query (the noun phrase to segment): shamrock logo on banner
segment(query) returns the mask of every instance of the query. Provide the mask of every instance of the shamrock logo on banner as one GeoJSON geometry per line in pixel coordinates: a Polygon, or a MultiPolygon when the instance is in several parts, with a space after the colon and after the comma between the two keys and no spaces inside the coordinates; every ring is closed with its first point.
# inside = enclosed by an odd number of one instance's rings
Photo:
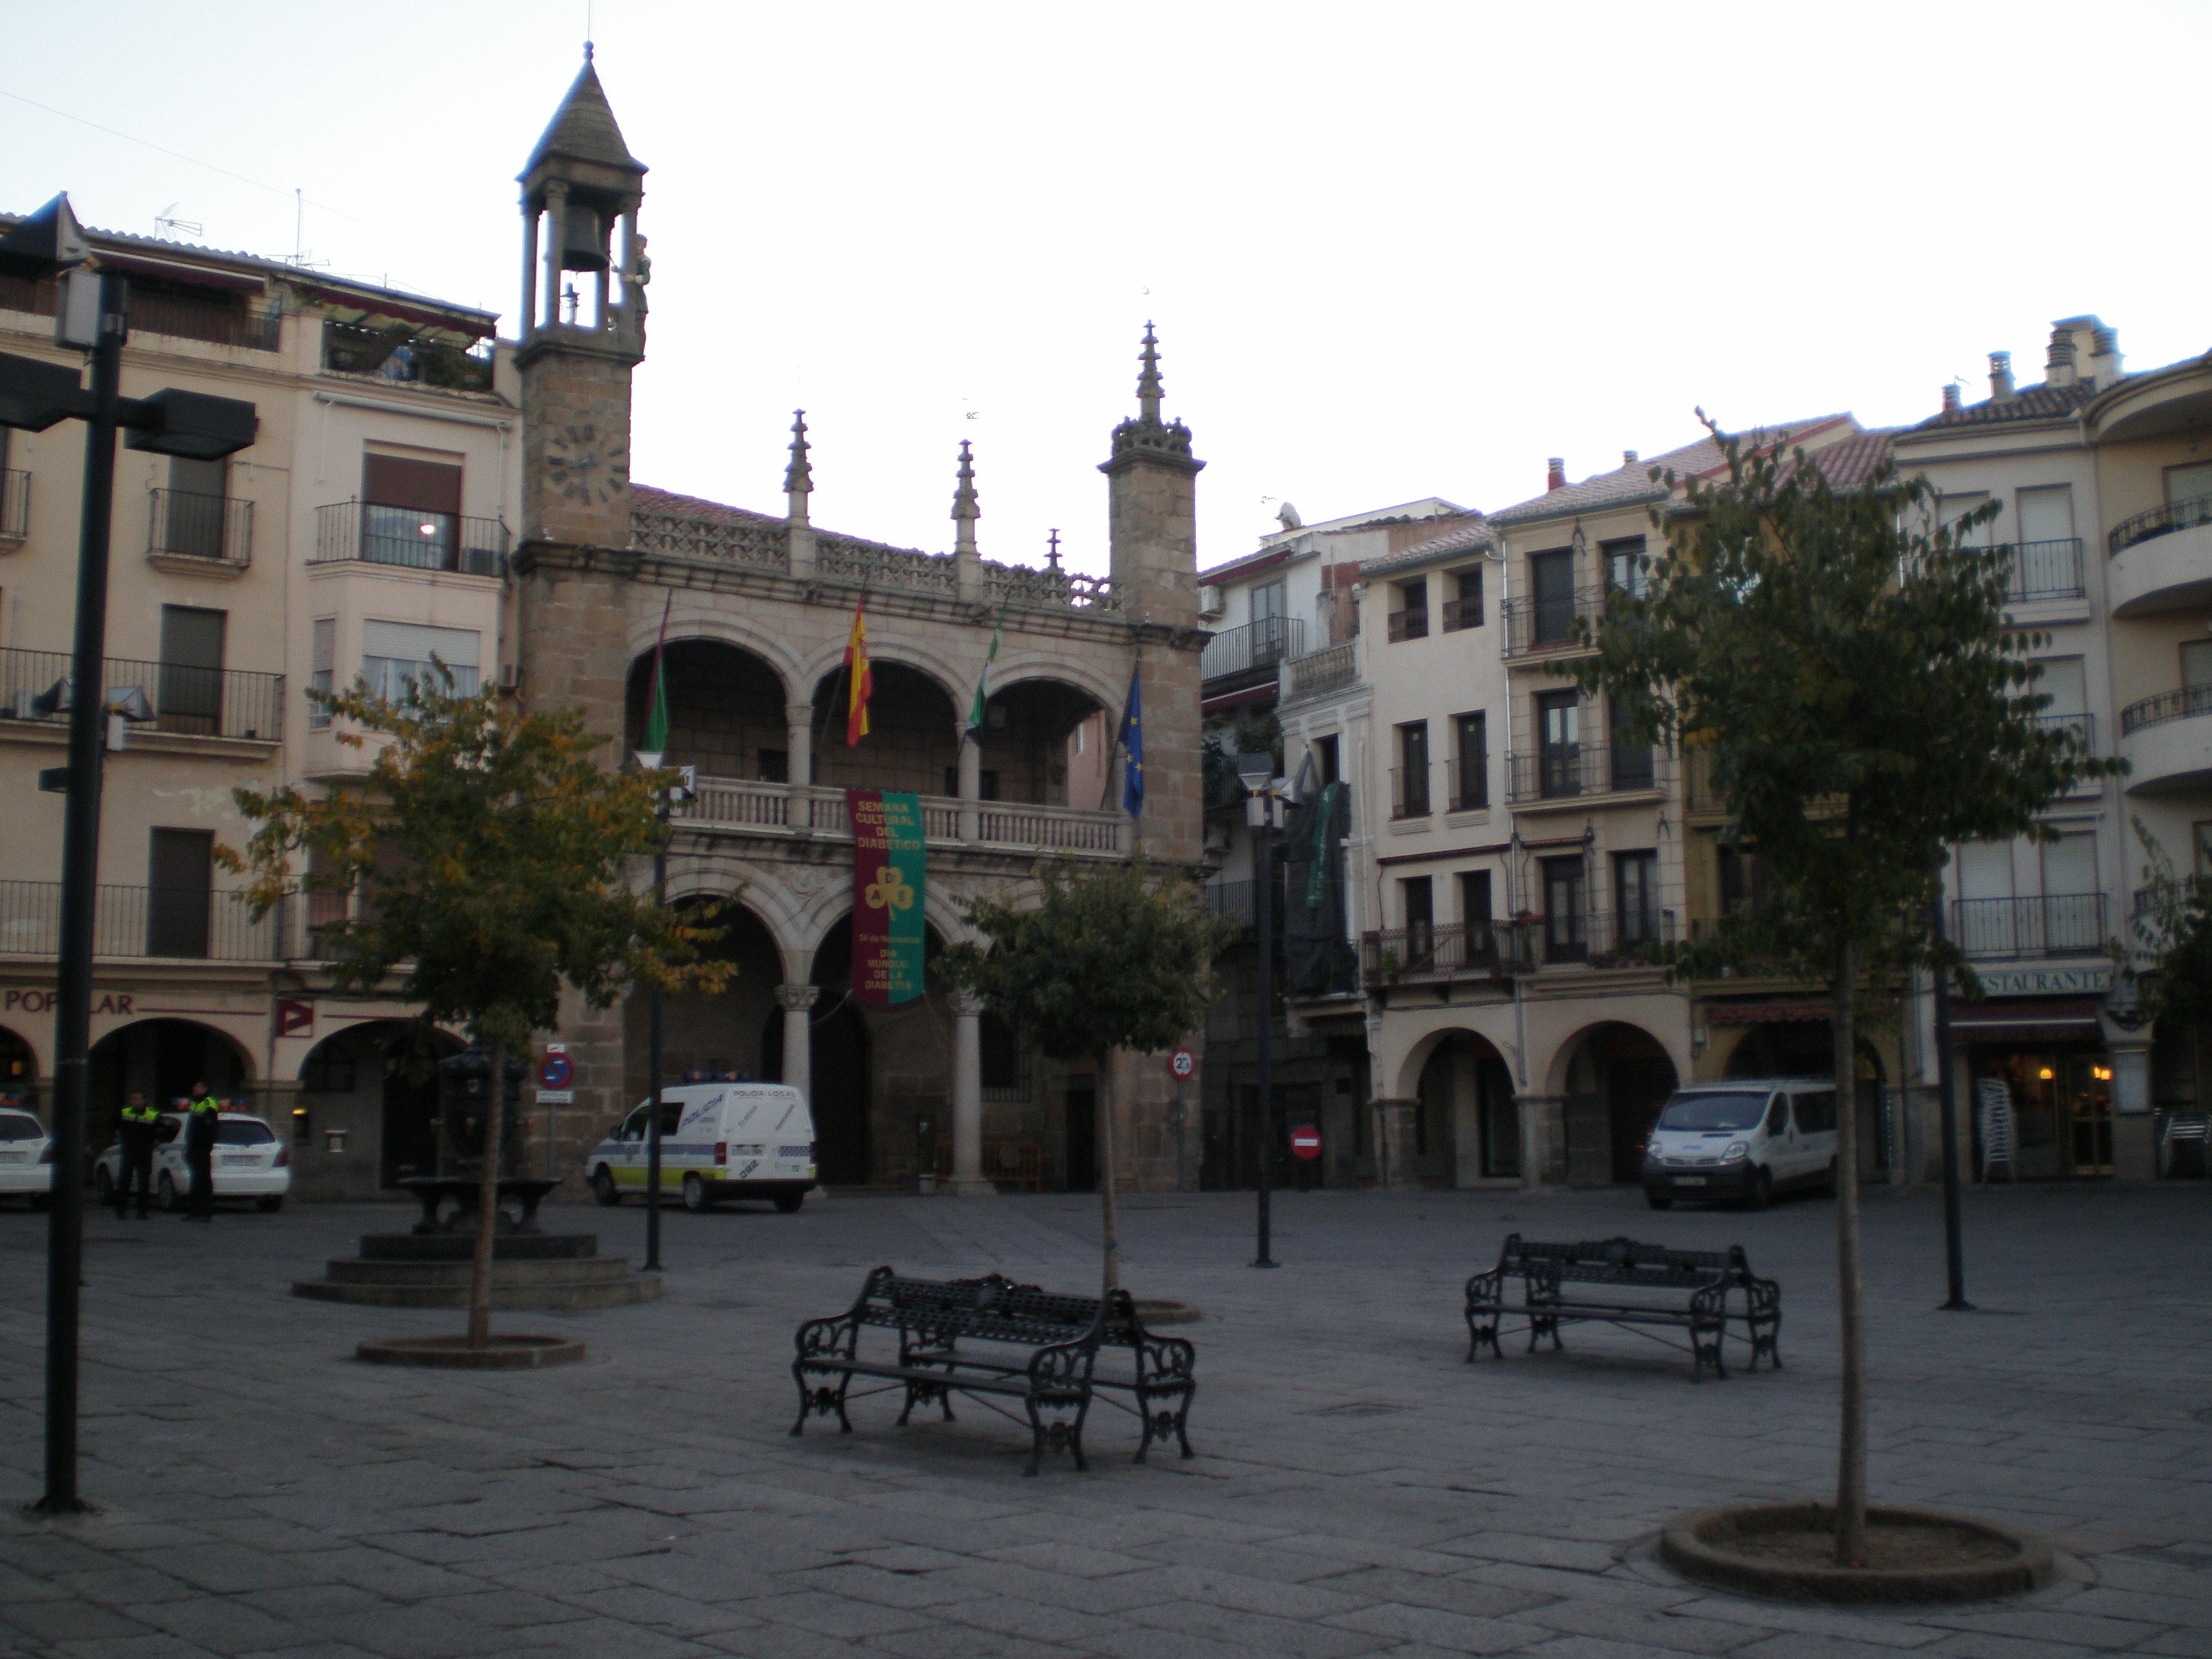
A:
{"type": "Polygon", "coordinates": [[[870,908],[902,911],[911,908],[915,901],[915,890],[894,866],[884,866],[878,868],[876,880],[865,890],[865,900],[870,908]]]}

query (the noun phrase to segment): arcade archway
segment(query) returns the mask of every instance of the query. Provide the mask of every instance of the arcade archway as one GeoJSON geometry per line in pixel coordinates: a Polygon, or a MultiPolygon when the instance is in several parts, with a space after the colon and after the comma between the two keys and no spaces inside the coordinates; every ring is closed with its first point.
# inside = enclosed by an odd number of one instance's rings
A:
{"type": "Polygon", "coordinates": [[[1659,1040],[1636,1025],[1611,1021],[1590,1029],[1577,1040],[1565,1069],[1565,1106],[1569,1183],[1579,1186],[1640,1182],[1644,1147],[1659,1111],[1678,1081],[1675,1066],[1659,1040]]]}
{"type": "MultiPolygon", "coordinates": [[[[1835,1074],[1833,1026],[1828,1018],[1765,1022],[1750,1026],[1728,1057],[1723,1073],[1730,1079],[1795,1077],[1828,1079],[1835,1074]]],[[[1862,1176],[1871,1176],[1888,1170],[1894,1152],[1888,1115],[1882,1109],[1885,1095],[1885,1072],[1880,1051],[1862,1035],[1856,1041],[1859,1166],[1862,1176]]]]}
{"type": "MultiPolygon", "coordinates": [[[[702,775],[744,780],[785,782],[792,775],[784,682],[775,668],[760,657],[738,647],[718,641],[687,639],[670,641],[665,651],[666,696],[670,721],[666,764],[696,766],[702,775]]],[[[651,690],[653,659],[650,651],[630,663],[627,690],[628,748],[641,748],[651,690]]]]}
{"type": "Polygon", "coordinates": [[[1419,1178],[1431,1184],[1468,1184],[1474,1180],[1518,1177],[1522,1164],[1517,1108],[1506,1062],[1495,1047],[1478,1033],[1455,1030],[1440,1035],[1424,1060],[1414,1091],[1413,1148],[1419,1178]]]}
{"type": "Polygon", "coordinates": [[[349,1026],[317,1042],[302,1063],[295,1108],[294,1139],[304,1149],[296,1165],[301,1182],[331,1190],[308,1195],[360,1196],[366,1183],[352,1172],[374,1165],[377,1189],[390,1189],[405,1177],[437,1172],[437,1097],[434,1062],[462,1049],[459,1038],[405,1020],[377,1020],[349,1026]]]}
{"type": "Polygon", "coordinates": [[[0,1105],[34,1109],[38,1107],[37,1076],[35,1057],[28,1042],[11,1030],[0,1026],[0,1105]]]}
{"type": "MultiPolygon", "coordinates": [[[[724,899],[710,926],[721,929],[719,937],[704,946],[703,956],[732,964],[735,970],[722,990],[709,995],[692,991],[665,997],[663,1084],[693,1076],[706,1078],[769,1079],[781,1076],[781,1015],[775,993],[783,976],[782,957],[767,925],[757,913],[738,902],[724,899]],[[776,1040],[774,1059],[764,1048],[772,1031],[776,1040]]],[[[650,994],[640,991],[629,996],[624,1011],[625,1053],[630,1057],[629,1097],[641,1099],[648,1086],[650,994]]],[[[682,902],[701,911],[715,901],[702,896],[682,902]]]]}
{"type": "Polygon", "coordinates": [[[249,1057],[237,1043],[220,1030],[183,1018],[156,1018],[139,1021],[111,1032],[92,1046],[89,1057],[87,1114],[87,1146],[94,1150],[104,1147],[120,1123],[120,1109],[129,1091],[142,1091],[159,1110],[179,1109],[196,1082],[204,1082],[225,1102],[244,1100],[252,1073],[249,1057]]]}

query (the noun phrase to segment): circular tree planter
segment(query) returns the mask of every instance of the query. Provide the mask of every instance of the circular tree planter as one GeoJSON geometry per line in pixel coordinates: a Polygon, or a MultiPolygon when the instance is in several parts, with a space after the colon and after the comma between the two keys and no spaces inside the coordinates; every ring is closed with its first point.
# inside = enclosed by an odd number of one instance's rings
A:
{"type": "Polygon", "coordinates": [[[1856,1568],[1836,1565],[1832,1554],[1834,1510],[1824,1504],[1801,1504],[1736,1505],[1687,1512],[1669,1522],[1661,1535],[1659,1556],[1686,1577],[1742,1592],[1793,1600],[1856,1604],[1959,1602],[2020,1593],[2048,1583],[2056,1571],[2049,1545],[1999,1524],[1936,1510],[1870,1505],[1868,1510],[1868,1565],[1856,1568]]]}
{"type": "Polygon", "coordinates": [[[371,1363],[455,1370],[499,1370],[538,1369],[580,1362],[586,1357],[586,1345],[582,1341],[551,1336],[502,1334],[492,1336],[485,1346],[471,1347],[465,1336],[447,1335],[364,1341],[357,1346],[356,1358],[371,1363]]]}

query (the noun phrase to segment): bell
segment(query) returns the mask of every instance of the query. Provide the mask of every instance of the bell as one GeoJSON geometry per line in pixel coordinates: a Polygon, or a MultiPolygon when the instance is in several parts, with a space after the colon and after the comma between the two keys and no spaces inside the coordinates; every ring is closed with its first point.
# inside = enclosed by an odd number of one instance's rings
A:
{"type": "Polygon", "coordinates": [[[607,236],[596,210],[571,202],[562,216],[563,236],[560,268],[564,270],[605,272],[610,268],[606,247],[607,236]]]}

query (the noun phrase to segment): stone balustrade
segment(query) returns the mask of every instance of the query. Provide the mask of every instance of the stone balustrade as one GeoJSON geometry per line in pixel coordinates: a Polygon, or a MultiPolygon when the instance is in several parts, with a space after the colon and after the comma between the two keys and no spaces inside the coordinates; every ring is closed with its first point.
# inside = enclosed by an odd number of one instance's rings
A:
{"type": "MultiPolygon", "coordinates": [[[[1125,856],[1128,820],[1121,813],[1040,804],[980,801],[969,802],[941,796],[922,796],[924,834],[929,843],[1097,859],[1125,856]]],[[[702,776],[696,781],[696,794],[683,815],[684,828],[695,833],[726,832],[850,838],[844,792],[842,788],[702,776]]]]}

